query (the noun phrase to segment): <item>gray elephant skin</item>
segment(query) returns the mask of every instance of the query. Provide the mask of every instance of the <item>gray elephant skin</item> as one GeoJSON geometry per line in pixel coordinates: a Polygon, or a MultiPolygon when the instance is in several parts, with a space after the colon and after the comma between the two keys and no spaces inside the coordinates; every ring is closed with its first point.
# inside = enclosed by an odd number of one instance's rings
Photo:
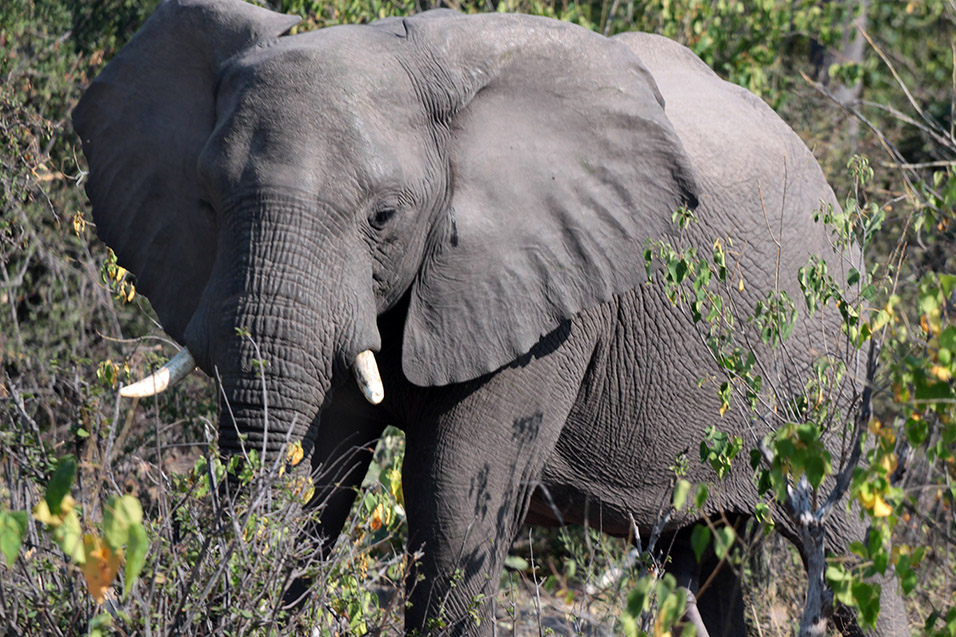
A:
{"type": "MultiPolygon", "coordinates": [[[[699,221],[684,237],[708,252],[715,237],[731,238],[746,287],[740,302],[752,302],[776,285],[800,299],[795,273],[811,253],[833,256],[825,230],[812,222],[812,211],[835,198],[807,147],[764,103],[744,90],[722,81],[688,50],[661,37],[636,34],[607,38],[567,23],[520,15],[462,15],[448,11],[289,35],[298,19],[233,0],[166,0],[91,85],[72,115],[91,168],[86,185],[99,235],[133,274],[170,335],[189,349],[199,367],[221,385],[219,444],[224,454],[238,453],[241,433],[249,446],[280,453],[289,430],[310,455],[324,509],[321,528],[337,536],[370,460],[369,449],[389,423],[404,430],[407,442],[403,475],[411,549],[423,548],[405,620],[409,632],[441,613],[450,634],[489,634],[491,621],[476,624],[469,608],[476,595],[494,596],[506,553],[521,523],[582,523],[627,536],[633,519],[646,538],[669,492],[674,459],[698,445],[710,423],[742,434],[749,424],[719,415],[716,390],[697,381],[713,374],[710,355],[658,286],[647,285],[642,252],[648,239],[676,238],[670,215],[681,206],[695,207],[699,221]],[[376,406],[366,401],[351,378],[351,362],[366,349],[376,353],[386,398],[376,406]],[[327,476],[329,466],[349,466],[347,475],[327,476]],[[268,397],[268,428],[264,427],[263,386],[268,397]]],[[[705,513],[748,516],[758,498],[746,465],[730,475],[705,513]]],[[[720,600],[700,604],[712,635],[743,630],[740,599],[720,600]]],[[[902,634],[906,621],[895,590],[884,586],[880,633],[902,634]]],[[[828,540],[838,553],[866,531],[855,515],[838,519],[828,540]]],[[[795,331],[796,352],[809,351],[818,329],[803,320],[795,331]]],[[[713,480],[714,475],[694,460],[688,480],[713,480]]],[[[722,590],[733,590],[733,575],[722,570],[722,590]]],[[[677,517],[666,532],[694,523],[677,517]]],[[[490,603],[476,610],[487,621],[490,603]]]]}

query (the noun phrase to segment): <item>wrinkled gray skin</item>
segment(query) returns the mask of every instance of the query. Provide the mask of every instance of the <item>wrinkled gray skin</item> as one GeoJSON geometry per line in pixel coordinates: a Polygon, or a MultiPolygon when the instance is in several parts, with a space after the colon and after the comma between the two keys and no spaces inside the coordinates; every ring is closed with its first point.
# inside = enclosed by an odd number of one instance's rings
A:
{"type": "MultiPolygon", "coordinates": [[[[169,334],[190,348],[202,369],[221,382],[220,447],[236,453],[240,431],[251,446],[280,451],[287,431],[304,445],[321,477],[322,529],[337,536],[370,458],[368,450],[388,423],[404,429],[407,439],[404,480],[411,548],[424,547],[420,583],[411,586],[407,625],[412,630],[441,612],[452,634],[490,633],[490,620],[476,627],[467,609],[477,594],[493,596],[508,547],[521,523],[587,522],[610,533],[629,534],[632,516],[646,538],[668,493],[673,461],[684,450],[692,457],[707,425],[718,424],[753,441],[755,433],[719,413],[712,382],[699,389],[696,381],[713,373],[708,353],[655,286],[644,286],[642,251],[647,238],[675,238],[669,215],[681,205],[695,206],[700,222],[687,236],[707,253],[715,236],[733,240],[731,266],[747,284],[738,301],[745,307],[778,282],[794,298],[801,297],[792,275],[810,253],[833,254],[810,212],[833,196],[809,150],[761,101],[719,79],[686,49],[658,37],[632,34],[608,39],[566,23],[517,15],[464,16],[448,11],[289,36],[296,19],[230,0],[166,1],[91,86],[73,116],[91,166],[87,187],[99,233],[138,280],[169,334]],[[367,405],[349,377],[348,365],[364,349],[376,350],[387,396],[381,406],[367,405]],[[256,374],[255,358],[269,361],[262,380],[256,374]],[[268,393],[268,427],[264,426],[263,381],[268,393]],[[464,576],[453,588],[448,579],[458,568],[464,576]]],[[[756,499],[747,468],[732,474],[707,513],[748,514],[756,499]]],[[[722,620],[741,630],[739,598],[702,600],[701,611],[715,635],[722,620]]],[[[819,326],[804,321],[795,332],[796,365],[811,343],[821,352],[819,326]]],[[[864,533],[859,521],[839,519],[831,541],[837,552],[864,533]]],[[[893,589],[885,589],[882,634],[899,634],[890,623],[905,619],[893,589]]],[[[678,574],[693,589],[697,566],[677,559],[678,574]]],[[[692,458],[690,481],[713,478],[692,458]]],[[[721,571],[719,591],[734,591],[733,575],[721,571]]],[[[674,520],[671,531],[694,520],[674,520]]]]}

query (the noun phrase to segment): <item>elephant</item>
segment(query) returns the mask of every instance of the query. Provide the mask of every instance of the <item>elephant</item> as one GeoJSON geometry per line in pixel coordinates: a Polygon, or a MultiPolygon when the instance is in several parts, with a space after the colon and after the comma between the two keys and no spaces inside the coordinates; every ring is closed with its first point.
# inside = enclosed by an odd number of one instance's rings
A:
{"type": "MultiPolygon", "coordinates": [[[[301,442],[316,476],[341,461],[342,449],[358,450],[347,471],[316,485],[323,530],[334,540],[343,526],[376,442],[388,424],[405,431],[404,487],[410,550],[423,549],[408,588],[407,631],[423,630],[440,615],[449,634],[489,634],[490,603],[474,608],[471,601],[494,595],[509,546],[521,524],[587,523],[617,535],[649,532],[670,489],[673,459],[698,444],[708,423],[736,432],[751,431],[745,419],[719,415],[717,392],[698,381],[712,373],[709,353],[659,286],[649,285],[643,253],[647,240],[682,237],[707,250],[715,237],[732,238],[749,303],[777,285],[799,299],[795,270],[813,253],[833,254],[825,229],[812,222],[812,211],[835,198],[811,152],[761,99],[721,80],[689,50],[661,37],[631,33],[611,38],[557,20],[513,14],[464,15],[448,10],[290,34],[300,19],[234,0],[164,0],[140,30],[93,81],[72,114],[89,166],[86,187],[98,233],[148,297],[166,332],[185,347],[170,366],[145,382],[159,390],[196,366],[217,381],[220,397],[219,448],[226,455],[239,453],[242,443],[281,454],[288,437],[301,442]],[[670,218],[677,209],[694,209],[699,222],[678,234],[670,218]]],[[[724,496],[702,514],[751,515],[758,497],[748,469],[738,467],[723,481],[724,496]]],[[[830,547],[839,553],[866,531],[859,520],[845,515],[835,522],[830,547]]],[[[879,633],[898,634],[905,619],[898,595],[886,589],[879,633]]],[[[705,610],[703,621],[713,633],[741,619],[705,610]]],[[[792,337],[810,352],[816,329],[802,319],[792,337]]],[[[695,521],[677,516],[664,531],[678,534],[695,521]]],[[[706,468],[690,463],[688,480],[711,480],[706,468]]],[[[692,588],[696,566],[683,572],[692,588]]]]}

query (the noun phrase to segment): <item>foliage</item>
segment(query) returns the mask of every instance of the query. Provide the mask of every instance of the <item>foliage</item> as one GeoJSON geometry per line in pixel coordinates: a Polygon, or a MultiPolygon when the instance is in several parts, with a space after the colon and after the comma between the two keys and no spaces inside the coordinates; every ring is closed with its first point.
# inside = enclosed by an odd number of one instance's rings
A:
{"type": "MultiPolygon", "coordinates": [[[[867,540],[853,543],[849,549],[861,559],[854,567],[831,561],[825,576],[838,602],[857,608],[864,625],[873,625],[879,613],[880,585],[869,580],[875,575],[895,574],[905,594],[915,588],[915,569],[926,553],[926,548],[894,543],[892,531],[904,507],[905,495],[894,477],[899,462],[896,430],[869,418],[870,398],[874,381],[873,343],[864,392],[851,411],[835,399],[846,374],[846,359],[825,355],[816,361],[800,395],[793,396],[782,391],[781,378],[765,378],[760,370],[780,369],[777,351],[785,348],[798,311],[781,291],[755,303],[751,316],[741,318],[736,312],[747,304],[733,295],[745,289],[729,285],[724,249],[718,237],[711,256],[700,258],[694,248],[678,249],[659,241],[645,252],[649,278],[656,273],[655,263],[661,263],[659,276],[668,299],[686,310],[689,321],[698,327],[725,379],[719,385],[720,415],[733,406],[770,431],[749,453],[760,493],[770,498],[753,513],[760,521],[770,521],[768,505],[776,503],[798,529],[809,520],[825,525],[830,509],[847,491],[871,524],[867,540]],[[839,467],[822,437],[827,430],[831,436],[842,431],[843,449],[839,467]],[[755,329],[763,348],[745,345],[747,324],[755,329]],[[861,446],[869,432],[865,463],[858,466],[861,446]],[[713,283],[722,284],[722,290],[713,290],[713,283]]],[[[908,415],[907,448],[926,443],[925,414],[940,417],[938,444],[925,447],[926,461],[952,458],[954,402],[950,348],[956,334],[952,305],[956,297],[956,275],[928,274],[917,287],[921,350],[913,352],[914,339],[906,334],[906,316],[899,310],[899,296],[888,291],[895,281],[865,271],[860,260],[851,261],[846,285],[831,278],[825,261],[814,255],[799,276],[808,317],[830,310],[839,317],[842,334],[851,353],[879,335],[884,346],[883,365],[893,382],[896,413],[908,415]]],[[[825,205],[816,217],[830,229],[843,258],[854,258],[853,245],[865,252],[883,224],[884,212],[877,204],[863,202],[863,190],[874,174],[865,158],[854,157],[847,166],[856,186],[841,210],[825,205]]],[[[701,447],[701,461],[710,464],[720,480],[727,474],[740,442],[710,428],[701,447]]],[[[706,535],[697,528],[691,540],[699,559],[706,535]]],[[[683,214],[677,224],[682,233],[690,225],[683,214]]],[[[799,534],[807,542],[813,533],[799,534]]]]}

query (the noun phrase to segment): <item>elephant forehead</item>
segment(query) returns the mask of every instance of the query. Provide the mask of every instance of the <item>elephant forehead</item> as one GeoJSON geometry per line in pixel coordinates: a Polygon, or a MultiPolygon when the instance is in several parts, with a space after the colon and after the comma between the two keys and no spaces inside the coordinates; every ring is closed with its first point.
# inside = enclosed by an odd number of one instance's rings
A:
{"type": "Polygon", "coordinates": [[[425,115],[416,98],[412,84],[400,64],[383,54],[374,65],[364,64],[355,57],[354,43],[327,43],[326,38],[293,36],[272,46],[256,50],[234,61],[221,76],[217,99],[217,128],[203,157],[205,170],[248,180],[250,167],[269,178],[280,172],[296,180],[308,179],[314,188],[327,188],[351,181],[357,188],[387,181],[409,181],[424,170],[408,149],[419,150],[427,141],[425,115]]]}
{"type": "Polygon", "coordinates": [[[411,104],[414,100],[414,88],[402,65],[394,55],[394,50],[377,30],[352,27],[336,27],[278,39],[265,46],[252,49],[234,60],[222,73],[220,93],[227,91],[266,95],[280,108],[287,104],[298,108],[301,115],[304,107],[313,111],[331,109],[337,118],[345,113],[377,106],[411,104]]]}

